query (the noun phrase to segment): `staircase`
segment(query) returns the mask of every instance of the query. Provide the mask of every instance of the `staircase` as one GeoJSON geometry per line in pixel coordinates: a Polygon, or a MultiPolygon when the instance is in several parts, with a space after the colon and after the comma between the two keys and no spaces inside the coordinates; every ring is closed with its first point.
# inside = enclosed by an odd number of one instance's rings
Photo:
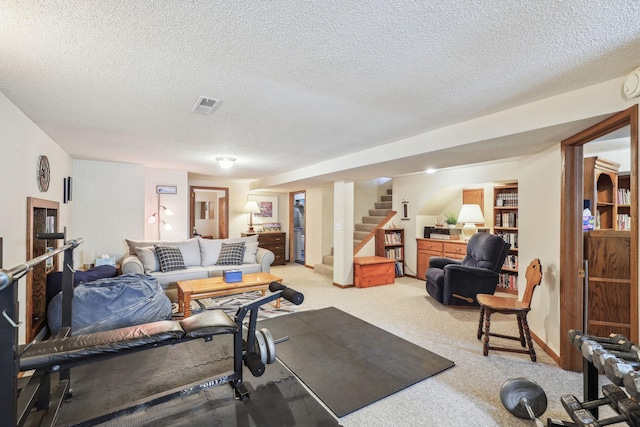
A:
{"type": "MultiPolygon", "coordinates": [[[[369,210],[369,215],[362,217],[362,223],[354,224],[354,229],[353,244],[354,250],[358,250],[369,240],[373,237],[374,229],[390,215],[394,213],[392,209],[392,189],[387,189],[387,194],[382,196],[380,202],[375,202],[374,209],[369,210]]],[[[323,256],[322,264],[314,264],[314,271],[318,273],[329,277],[333,277],[333,247],[330,254],[323,256]]]]}

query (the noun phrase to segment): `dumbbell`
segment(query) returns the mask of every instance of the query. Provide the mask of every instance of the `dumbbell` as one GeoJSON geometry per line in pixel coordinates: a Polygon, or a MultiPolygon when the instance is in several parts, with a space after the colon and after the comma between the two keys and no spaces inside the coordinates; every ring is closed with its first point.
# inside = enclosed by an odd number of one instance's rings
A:
{"type": "Polygon", "coordinates": [[[624,375],[623,380],[623,384],[628,394],[633,398],[637,400],[640,399],[640,371],[632,370],[624,375]]]}
{"type": "Polygon", "coordinates": [[[534,420],[537,427],[544,427],[544,424],[537,418],[544,413],[547,407],[547,398],[543,389],[535,382],[526,378],[511,378],[504,382],[500,391],[500,397],[503,404],[510,413],[520,418],[534,420]]]}
{"type": "Polygon", "coordinates": [[[617,385],[622,385],[625,375],[631,372],[640,367],[640,362],[634,362],[623,359],[616,357],[606,359],[604,366],[604,372],[607,378],[613,383],[617,385]]]}
{"type": "Polygon", "coordinates": [[[632,399],[628,398],[618,401],[618,410],[619,414],[614,416],[602,419],[596,419],[587,409],[580,409],[571,413],[575,425],[585,427],[599,427],[624,422],[633,427],[640,427],[640,405],[632,399]]]}
{"type": "MultiPolygon", "coordinates": [[[[574,422],[580,426],[587,426],[592,427],[613,424],[618,422],[627,421],[627,415],[620,415],[602,420],[596,420],[589,410],[600,406],[609,405],[617,411],[620,411],[619,407],[623,401],[630,400],[634,403],[621,388],[613,384],[607,384],[602,387],[604,397],[596,400],[584,402],[580,403],[574,395],[566,395],[561,397],[561,403],[574,422]]],[[[633,419],[633,413],[637,417],[640,413],[640,406],[634,407],[625,402],[627,412],[631,413],[633,419]]],[[[630,424],[634,426],[637,424],[630,424]]]]}
{"type": "Polygon", "coordinates": [[[616,354],[611,352],[606,349],[598,348],[593,350],[592,359],[591,364],[597,369],[599,373],[604,373],[604,365],[607,359],[617,357],[616,354]]]}
{"type": "Polygon", "coordinates": [[[632,348],[633,352],[621,352],[612,350],[597,348],[593,349],[592,359],[591,361],[600,373],[604,373],[604,366],[607,359],[615,358],[619,358],[631,361],[631,365],[635,362],[640,361],[640,349],[636,348],[632,348]],[[636,353],[636,349],[639,351],[636,353]]]}
{"type": "Polygon", "coordinates": [[[615,345],[630,341],[626,337],[620,334],[611,334],[607,337],[602,337],[586,334],[584,334],[579,331],[573,329],[569,329],[568,336],[570,342],[580,351],[583,341],[589,340],[598,342],[606,348],[609,345],[615,345]]]}
{"type": "Polygon", "coordinates": [[[585,340],[580,347],[584,358],[593,363],[593,352],[597,349],[602,349],[612,353],[619,357],[636,361],[640,361],[640,348],[631,342],[627,341],[620,345],[616,345],[616,349],[606,348],[601,345],[603,344],[590,340],[585,340]]]}

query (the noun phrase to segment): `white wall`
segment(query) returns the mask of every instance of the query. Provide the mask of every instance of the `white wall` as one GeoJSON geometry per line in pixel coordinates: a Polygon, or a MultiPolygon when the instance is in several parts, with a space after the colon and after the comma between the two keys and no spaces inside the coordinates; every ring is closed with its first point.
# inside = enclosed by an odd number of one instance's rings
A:
{"type": "Polygon", "coordinates": [[[172,226],[174,230],[165,230],[160,223],[160,240],[176,240],[185,239],[190,236],[189,223],[190,196],[189,192],[188,175],[187,171],[150,168],[144,168],[144,203],[145,211],[143,220],[144,228],[144,239],[149,240],[158,240],[158,223],[148,224],[147,219],[158,211],[158,195],[161,204],[173,212],[173,216],[166,216],[161,209],[160,218],[172,226]],[[177,186],[177,194],[156,194],[156,185],[177,186]]]}
{"type": "Polygon", "coordinates": [[[146,220],[144,206],[144,185],[145,171],[143,165],[95,161],[76,160],[74,164],[73,195],[72,203],[76,212],[74,227],[78,236],[84,238],[84,243],[78,248],[79,254],[74,260],[75,266],[94,263],[96,257],[106,254],[119,260],[126,252],[125,239],[142,239],[146,220]]]}
{"type": "Polygon", "coordinates": [[[534,293],[531,311],[527,317],[530,329],[556,353],[560,354],[560,257],[560,217],[562,164],[560,144],[559,144],[533,156],[528,157],[519,162],[519,225],[518,229],[519,249],[519,275],[518,279],[519,297],[522,298],[526,284],[524,273],[530,262],[536,258],[540,258],[544,280],[534,293]]]}
{"type": "MultiPolygon", "coordinates": [[[[59,202],[59,232],[63,231],[63,227],[67,226],[68,238],[78,237],[73,227],[73,208],[75,201],[67,204],[63,204],[63,181],[65,177],[73,176],[73,163],[70,156],[16,107],[4,94],[0,92],[0,146],[2,155],[0,155],[0,175],[2,184],[0,188],[0,235],[3,239],[3,268],[11,268],[26,261],[26,214],[27,196],[59,202]],[[36,165],[40,155],[46,155],[49,160],[51,171],[50,185],[48,191],[43,193],[38,190],[36,179],[36,165]]],[[[26,299],[26,279],[19,279],[18,298],[22,305],[26,299]]],[[[19,321],[24,323],[26,311],[23,304],[19,311],[19,321]]],[[[24,343],[25,337],[24,326],[19,328],[19,341],[24,343]]]]}

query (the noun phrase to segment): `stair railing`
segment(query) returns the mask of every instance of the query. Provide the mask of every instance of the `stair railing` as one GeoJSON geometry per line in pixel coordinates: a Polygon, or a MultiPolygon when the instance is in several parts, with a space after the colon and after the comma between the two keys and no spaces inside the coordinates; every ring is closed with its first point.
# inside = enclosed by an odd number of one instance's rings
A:
{"type": "Polygon", "coordinates": [[[375,229],[369,232],[369,233],[354,249],[353,255],[355,256],[375,235],[375,231],[382,228],[396,215],[397,211],[391,211],[375,228],[375,229]]]}

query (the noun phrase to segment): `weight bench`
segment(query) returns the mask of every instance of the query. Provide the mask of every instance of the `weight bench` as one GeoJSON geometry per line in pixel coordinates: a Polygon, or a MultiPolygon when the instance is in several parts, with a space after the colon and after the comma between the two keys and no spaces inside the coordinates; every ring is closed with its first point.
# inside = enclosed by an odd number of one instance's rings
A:
{"type": "Polygon", "coordinates": [[[298,305],[303,302],[304,295],[276,282],[271,283],[269,287],[271,294],[245,304],[238,309],[233,319],[221,310],[206,311],[182,320],[165,320],[82,335],[70,336],[70,313],[63,313],[63,328],[57,336],[47,340],[17,346],[17,325],[13,320],[17,311],[17,280],[36,264],[65,251],[65,271],[67,278],[63,284],[63,291],[73,293],[72,276],[68,274],[72,263],[72,251],[80,243],[73,241],[60,248],[9,270],[0,270],[0,312],[4,319],[0,319],[0,416],[8,425],[23,426],[31,414],[40,416],[39,425],[55,425],[59,408],[70,393],[70,368],[166,345],[172,345],[196,339],[212,340],[217,335],[233,335],[233,370],[222,374],[169,390],[77,423],[76,425],[92,425],[103,422],[180,397],[197,393],[204,389],[227,383],[233,388],[234,398],[246,400],[250,395],[243,381],[243,363],[256,378],[264,373],[266,364],[275,362],[275,346],[270,333],[265,329],[256,331],[258,309],[262,305],[282,297],[298,305]],[[18,390],[18,372],[36,370],[25,386],[18,390]],[[51,374],[59,372],[59,382],[51,388],[51,374]]]}
{"type": "Polygon", "coordinates": [[[199,338],[210,340],[216,335],[238,333],[241,329],[227,314],[220,310],[208,310],[183,320],[167,320],[132,326],[118,329],[62,338],[55,338],[19,347],[19,352],[26,348],[20,357],[20,370],[24,371],[36,369],[56,367],[56,370],[94,362],[101,358],[109,358],[119,354],[174,344],[199,338]]]}

